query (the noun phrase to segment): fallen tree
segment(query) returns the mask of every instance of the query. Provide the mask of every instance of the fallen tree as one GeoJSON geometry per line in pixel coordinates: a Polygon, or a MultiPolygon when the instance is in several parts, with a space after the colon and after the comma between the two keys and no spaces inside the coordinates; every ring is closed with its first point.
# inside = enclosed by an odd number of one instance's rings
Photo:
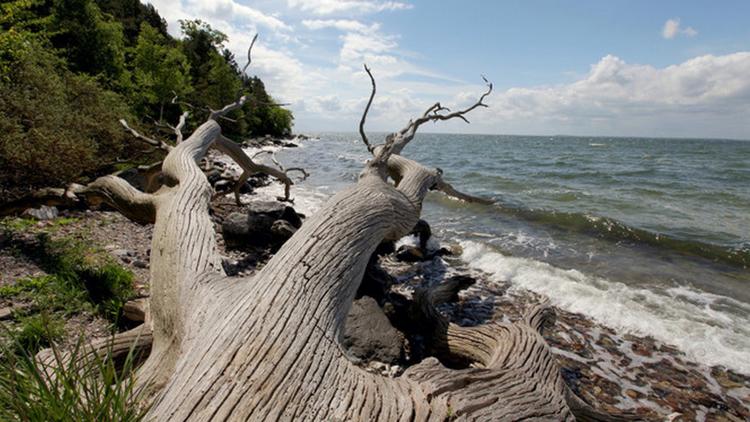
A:
{"type": "MultiPolygon", "coordinates": [[[[347,354],[340,341],[350,306],[374,252],[382,242],[396,240],[410,232],[418,221],[427,191],[436,190],[466,201],[483,201],[459,192],[443,179],[441,170],[429,168],[400,154],[423,123],[460,118],[480,106],[492,90],[492,84],[473,106],[452,113],[438,102],[401,130],[388,135],[382,145],[371,145],[363,127],[375,93],[375,81],[367,67],[373,89],[360,126],[363,141],[373,158],[364,166],[357,183],[333,196],[318,212],[309,218],[262,269],[250,278],[228,278],[223,271],[208,210],[213,190],[197,164],[211,147],[220,148],[242,165],[250,160],[241,149],[232,147],[222,135],[219,118],[242,100],[213,113],[188,138],[171,148],[161,167],[163,186],[154,193],[141,192],[116,177],[101,178],[84,189],[137,221],[155,222],[151,252],[151,297],[143,326],[115,337],[116,344],[138,337],[137,347],[151,352],[136,374],[136,383],[150,420],[443,420],[455,418],[505,420],[617,420],[593,409],[573,394],[565,384],[551,351],[539,331],[550,310],[544,306],[533,307],[519,323],[492,323],[477,327],[461,327],[447,322],[434,307],[457,289],[446,285],[416,296],[427,321],[432,356],[407,369],[400,377],[388,378],[362,370],[347,354]]],[[[92,349],[108,347],[97,343],[92,349]]]]}

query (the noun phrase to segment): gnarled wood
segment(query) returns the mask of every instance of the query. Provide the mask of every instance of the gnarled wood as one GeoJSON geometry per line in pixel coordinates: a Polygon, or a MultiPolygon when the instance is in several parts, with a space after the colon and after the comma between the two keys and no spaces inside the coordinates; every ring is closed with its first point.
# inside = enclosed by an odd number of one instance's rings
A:
{"type": "MultiPolygon", "coordinates": [[[[539,333],[545,314],[541,307],[532,309],[524,320],[512,324],[494,323],[478,327],[460,327],[446,323],[435,309],[426,309],[440,328],[433,354],[465,362],[464,368],[448,368],[433,356],[411,367],[399,378],[387,378],[364,371],[348,358],[340,342],[349,309],[374,251],[384,240],[395,240],[409,233],[419,219],[423,200],[430,189],[439,189],[460,197],[442,178],[442,171],[430,169],[399,154],[423,122],[460,118],[483,103],[490,89],[471,108],[445,115],[439,102],[401,131],[387,136],[385,144],[372,148],[364,135],[363,140],[374,156],[363,170],[357,183],[333,196],[315,215],[311,216],[266,265],[250,279],[226,278],[221,268],[208,211],[211,188],[197,163],[210,147],[220,148],[250,169],[252,161],[222,135],[216,119],[242,102],[242,98],[216,112],[184,142],[171,149],[163,164],[166,186],[156,195],[144,197],[129,191],[108,198],[135,197],[117,208],[137,216],[144,200],[156,210],[151,259],[152,293],[147,325],[153,332],[152,353],[137,374],[138,386],[146,392],[149,419],[158,421],[285,420],[395,420],[440,421],[453,418],[480,420],[574,420],[579,401],[569,405],[569,393],[547,344],[539,333]]],[[[446,296],[436,289],[425,302],[433,307],[446,296]]]]}

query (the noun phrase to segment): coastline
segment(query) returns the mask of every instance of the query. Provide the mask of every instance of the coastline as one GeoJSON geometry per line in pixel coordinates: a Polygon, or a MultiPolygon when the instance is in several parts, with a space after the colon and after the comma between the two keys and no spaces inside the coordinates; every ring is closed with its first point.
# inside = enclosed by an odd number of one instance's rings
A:
{"type": "MultiPolygon", "coordinates": [[[[544,331],[544,336],[552,348],[563,371],[563,377],[572,389],[598,408],[612,412],[635,411],[645,420],[747,420],[750,416],[750,376],[719,367],[711,367],[689,360],[679,349],[649,338],[620,333],[595,322],[590,318],[556,308],[557,320],[544,331]]],[[[455,324],[470,326],[491,320],[514,321],[528,307],[544,299],[539,295],[510,284],[503,284],[491,279],[488,274],[470,266],[457,253],[452,256],[442,257],[411,263],[399,261],[392,256],[381,258],[382,266],[398,278],[398,289],[406,291],[436,283],[450,276],[464,276],[475,280],[474,285],[461,292],[457,302],[441,306],[441,311],[455,324]]],[[[139,297],[147,296],[150,227],[134,224],[115,212],[101,211],[72,211],[64,213],[65,218],[78,218],[79,222],[59,228],[57,235],[73,235],[84,232],[95,237],[90,239],[135,273],[139,297]]],[[[236,266],[234,275],[249,275],[269,258],[268,251],[226,250],[221,234],[217,231],[218,243],[226,262],[236,266]]],[[[244,208],[235,206],[232,199],[222,195],[213,202],[214,215],[217,226],[221,226],[221,217],[244,208]]],[[[288,146],[282,142],[251,143],[254,148],[277,150],[288,146]]],[[[367,361],[364,365],[379,367],[388,376],[398,376],[401,370],[367,361]]],[[[217,161],[225,163],[221,175],[215,182],[233,177],[230,165],[223,158],[215,157],[217,161]]],[[[243,199],[255,201],[265,199],[256,192],[246,192],[243,199]]],[[[90,339],[107,335],[99,329],[90,339]]],[[[53,222],[39,222],[39,228],[50,226],[53,222]]],[[[458,252],[458,245],[441,245],[458,252]]],[[[262,188],[268,181],[259,180],[256,186],[262,188]]],[[[282,189],[274,183],[269,189],[282,189]]]]}

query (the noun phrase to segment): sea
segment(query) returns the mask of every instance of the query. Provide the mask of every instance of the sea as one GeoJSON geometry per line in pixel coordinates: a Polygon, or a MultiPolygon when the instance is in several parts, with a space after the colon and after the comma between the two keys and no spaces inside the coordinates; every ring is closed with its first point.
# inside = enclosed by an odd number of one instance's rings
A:
{"type": "MultiPolygon", "coordinates": [[[[750,375],[750,142],[740,140],[439,134],[419,133],[403,152],[404,156],[443,170],[444,178],[461,191],[493,200],[491,205],[469,204],[433,192],[425,199],[423,214],[439,243],[460,245],[462,260],[470,267],[486,274],[488,280],[543,294],[557,307],[582,314],[621,332],[651,337],[680,349],[691,359],[707,365],[720,365],[750,375]]],[[[292,188],[297,210],[311,215],[325,200],[346,185],[353,184],[369,156],[357,133],[320,133],[297,143],[299,147],[276,150],[276,159],[286,167],[304,167],[311,175],[292,188]]],[[[279,196],[283,187],[275,183],[262,190],[270,196],[279,196]]],[[[369,134],[370,140],[384,139],[385,134],[369,134]]]]}

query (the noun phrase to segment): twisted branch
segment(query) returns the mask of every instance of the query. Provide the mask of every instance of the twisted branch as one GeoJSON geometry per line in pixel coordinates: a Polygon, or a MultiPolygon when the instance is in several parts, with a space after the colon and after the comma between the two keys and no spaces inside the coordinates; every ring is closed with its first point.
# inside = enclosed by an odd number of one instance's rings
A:
{"type": "Polygon", "coordinates": [[[442,111],[450,111],[447,107],[443,107],[439,102],[434,104],[425,111],[422,116],[408,123],[407,126],[397,133],[395,144],[391,152],[398,155],[404,147],[412,140],[420,126],[426,122],[435,121],[443,121],[458,118],[470,124],[465,115],[479,107],[487,108],[489,106],[484,103],[484,99],[491,94],[494,85],[483,76],[481,76],[487,87],[487,91],[482,94],[476,102],[467,108],[446,114],[441,114],[442,111]]]}
{"type": "Polygon", "coordinates": [[[369,152],[373,153],[373,148],[369,142],[369,141],[364,130],[364,126],[366,119],[368,113],[374,98],[376,91],[376,83],[374,78],[368,66],[364,63],[364,68],[369,76],[371,81],[372,87],[371,93],[367,104],[361,118],[359,126],[359,131],[363,141],[365,144],[369,152]]]}
{"type": "Polygon", "coordinates": [[[167,152],[171,151],[173,147],[165,142],[148,137],[140,133],[134,129],[130,127],[125,119],[121,119],[119,121],[126,131],[130,132],[135,138],[140,140],[156,148],[161,149],[167,152]]]}
{"type": "MultiPolygon", "coordinates": [[[[457,117],[469,123],[464,115],[479,107],[488,107],[483,100],[492,92],[493,86],[483,75],[482,77],[488,88],[474,104],[462,110],[451,112],[449,108],[442,106],[439,101],[432,105],[416,120],[410,120],[406,127],[398,132],[392,133],[386,136],[385,143],[376,147],[372,147],[365,134],[363,128],[366,117],[375,94],[376,81],[367,65],[363,66],[371,79],[372,91],[360,123],[360,133],[365,144],[374,157],[368,164],[366,171],[377,171],[383,178],[387,172],[396,182],[397,186],[403,176],[403,172],[410,167],[420,167],[430,174],[434,183],[426,189],[423,185],[420,189],[438,190],[454,198],[468,202],[476,203],[489,204],[494,201],[460,192],[442,178],[442,170],[429,171],[420,164],[403,158],[399,155],[402,150],[414,137],[418,128],[427,121],[449,120],[457,117]],[[440,114],[445,111],[449,114],[440,114]]],[[[426,191],[418,194],[423,195],[426,191]]]]}

